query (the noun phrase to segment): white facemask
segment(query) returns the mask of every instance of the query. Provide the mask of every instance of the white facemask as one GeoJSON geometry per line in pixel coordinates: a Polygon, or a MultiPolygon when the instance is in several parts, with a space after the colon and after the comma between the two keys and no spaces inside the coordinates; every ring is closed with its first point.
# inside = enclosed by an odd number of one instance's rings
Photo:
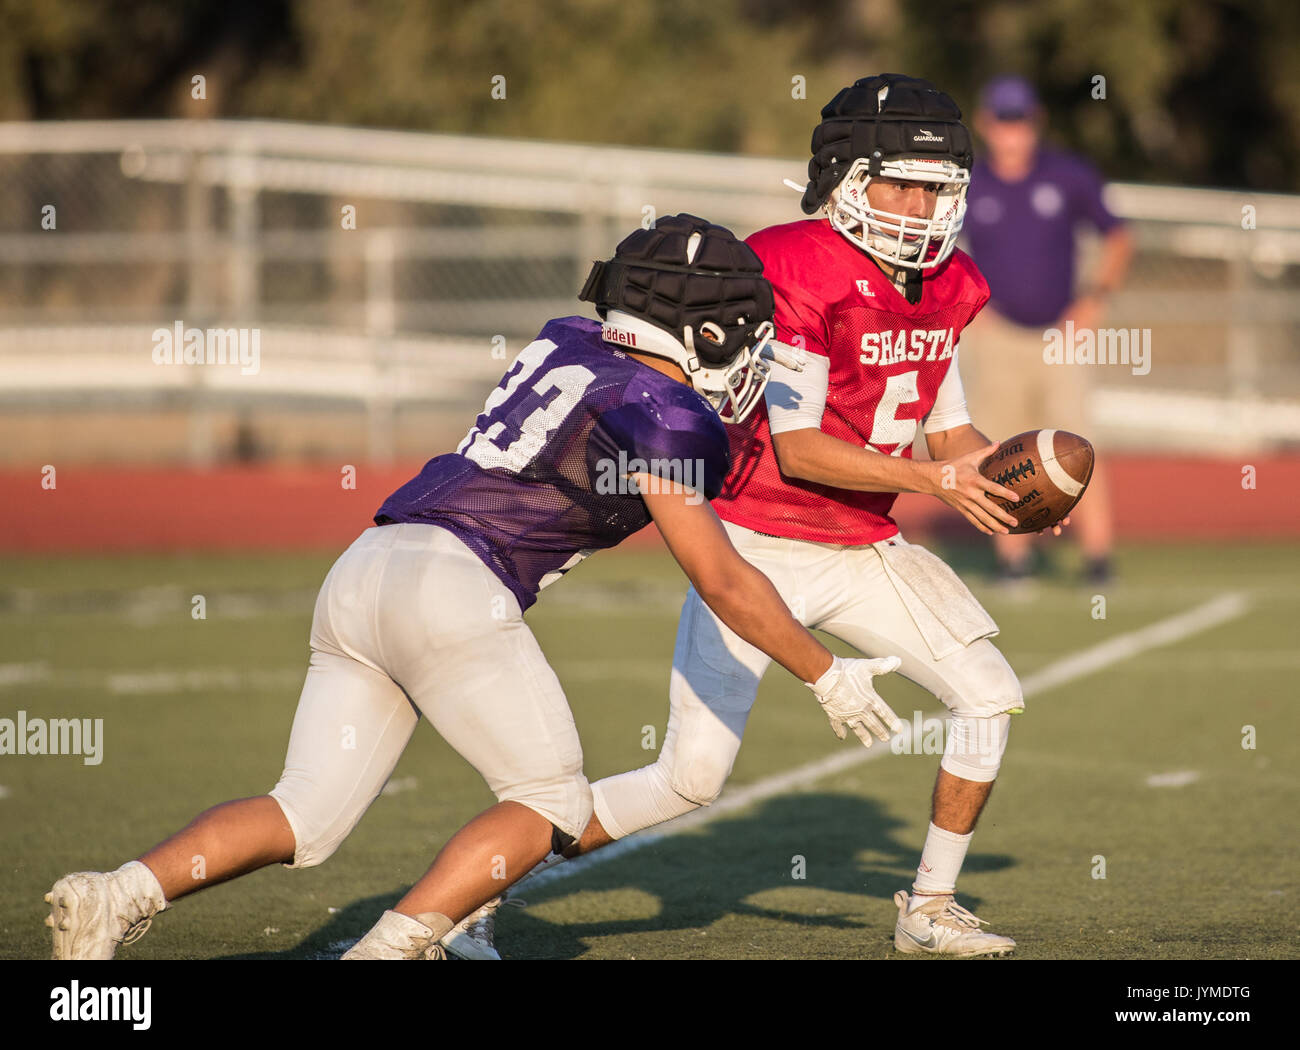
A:
{"type": "Polygon", "coordinates": [[[970,172],[951,161],[908,159],[888,161],[881,164],[880,175],[904,180],[939,183],[940,187],[932,218],[907,217],[873,208],[867,203],[867,187],[871,179],[868,159],[857,159],[827,200],[825,210],[832,226],[858,248],[887,263],[907,269],[922,271],[940,266],[952,253],[964,219],[970,172]]]}

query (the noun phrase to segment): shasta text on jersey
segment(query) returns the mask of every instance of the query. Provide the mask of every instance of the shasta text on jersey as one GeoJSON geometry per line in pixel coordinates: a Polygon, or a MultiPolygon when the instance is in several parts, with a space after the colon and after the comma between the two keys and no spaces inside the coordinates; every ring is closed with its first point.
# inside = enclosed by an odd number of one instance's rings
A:
{"type": "Polygon", "coordinates": [[[859,359],[862,365],[886,366],[904,362],[931,361],[950,359],[953,353],[954,341],[954,329],[950,328],[937,330],[903,329],[896,331],[870,331],[863,333],[861,340],[862,352],[859,359]]]}

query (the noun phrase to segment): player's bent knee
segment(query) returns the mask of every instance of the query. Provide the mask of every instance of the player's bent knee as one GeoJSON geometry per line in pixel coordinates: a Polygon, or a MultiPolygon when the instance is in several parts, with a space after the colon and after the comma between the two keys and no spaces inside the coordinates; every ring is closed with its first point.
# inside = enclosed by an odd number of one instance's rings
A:
{"type": "Polygon", "coordinates": [[[674,778],[670,785],[673,793],[682,799],[692,809],[710,805],[720,796],[725,778],[704,778],[697,776],[683,778],[674,778]]]}
{"type": "Polygon", "coordinates": [[[602,779],[593,786],[595,815],[607,835],[616,840],[697,809],[698,804],[683,797],[674,790],[660,762],[629,772],[602,779]]]}
{"type": "Polygon", "coordinates": [[[954,714],[951,719],[941,768],[954,776],[974,782],[990,782],[996,779],[1006,748],[1011,718],[1010,714],[1004,713],[991,717],[976,717],[954,714]]]}
{"type": "Polygon", "coordinates": [[[671,749],[666,748],[656,765],[667,784],[675,793],[696,806],[706,806],[717,800],[731,772],[740,746],[739,734],[722,726],[713,716],[707,719],[695,719],[678,734],[671,749]]]}
{"type": "Polygon", "coordinates": [[[499,802],[511,801],[527,807],[548,820],[559,834],[575,840],[581,836],[593,814],[593,799],[591,787],[584,775],[579,773],[543,783],[527,784],[498,794],[499,802]]]}
{"type": "Polygon", "coordinates": [[[667,775],[668,783],[672,790],[694,808],[708,805],[717,800],[731,771],[731,763],[712,756],[696,756],[693,761],[685,764],[677,761],[667,775]]]}
{"type": "Polygon", "coordinates": [[[953,715],[971,718],[989,718],[1006,713],[1021,713],[1024,708],[1023,690],[1017,676],[1001,652],[987,639],[976,642],[963,652],[960,673],[952,679],[953,695],[943,698],[953,715]]]}
{"type": "Polygon", "coordinates": [[[339,813],[327,814],[320,811],[319,806],[313,807],[311,798],[295,791],[292,784],[287,785],[283,780],[269,794],[280,806],[294,836],[295,849],[292,861],[284,866],[295,869],[317,866],[329,858],[336,851],[358,821],[361,814],[339,813]]]}

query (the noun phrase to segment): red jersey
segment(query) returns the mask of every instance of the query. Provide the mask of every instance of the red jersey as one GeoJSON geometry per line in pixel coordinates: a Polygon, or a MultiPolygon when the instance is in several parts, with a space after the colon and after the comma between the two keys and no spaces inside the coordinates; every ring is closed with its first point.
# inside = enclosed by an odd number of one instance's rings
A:
{"type": "MultiPolygon", "coordinates": [[[[821,218],[768,227],[746,240],[764,262],[764,275],[774,287],[776,338],[829,359],[829,386],[820,430],[838,439],[885,454],[909,458],[919,424],[930,412],[961,332],[989,298],[989,288],[970,257],[957,249],[944,265],[925,275],[920,302],[912,306],[873,261],[821,218]]],[[[889,513],[898,494],[848,490],[782,476],[773,450],[766,405],[761,405],[743,424],[727,426],[733,463],[722,493],[711,503],[721,519],[759,532],[822,543],[861,545],[887,538],[899,531],[889,513]]]]}

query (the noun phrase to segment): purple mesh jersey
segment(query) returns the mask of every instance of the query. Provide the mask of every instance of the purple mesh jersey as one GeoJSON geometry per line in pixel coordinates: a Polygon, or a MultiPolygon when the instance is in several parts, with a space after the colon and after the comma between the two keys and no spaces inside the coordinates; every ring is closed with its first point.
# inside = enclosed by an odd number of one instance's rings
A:
{"type": "Polygon", "coordinates": [[[612,547],[650,522],[649,511],[627,475],[643,472],[683,484],[710,500],[720,492],[730,461],[726,431],[712,406],[690,387],[636,361],[602,339],[600,322],[579,317],[552,319],[515,360],[456,452],[432,458],[415,478],[394,492],[376,513],[375,523],[412,522],[433,524],[454,533],[514,592],[523,610],[534,604],[538,591],[595,550],[612,547]]]}

